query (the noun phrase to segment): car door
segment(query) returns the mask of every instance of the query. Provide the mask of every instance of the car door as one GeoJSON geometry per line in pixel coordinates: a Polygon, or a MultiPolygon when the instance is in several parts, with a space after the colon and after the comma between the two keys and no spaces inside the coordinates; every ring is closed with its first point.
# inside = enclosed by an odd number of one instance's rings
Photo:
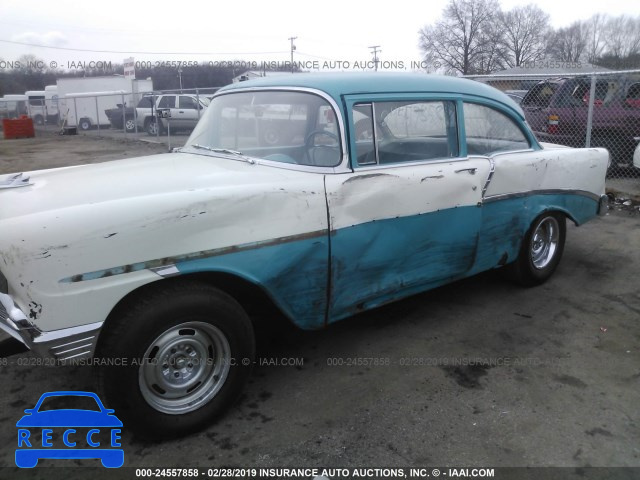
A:
{"type": "Polygon", "coordinates": [[[196,101],[196,99],[191,96],[185,95],[179,95],[177,99],[177,104],[175,116],[171,120],[175,122],[176,128],[187,129],[193,129],[199,120],[199,112],[198,114],[199,107],[196,101]]]}
{"type": "Polygon", "coordinates": [[[162,119],[162,124],[166,128],[168,124],[174,127],[176,126],[174,118],[175,113],[176,97],[175,95],[162,95],[157,102],[157,110],[165,109],[169,109],[170,113],[170,117],[162,119]]]}
{"type": "Polygon", "coordinates": [[[458,134],[461,113],[454,98],[405,97],[398,99],[392,97],[348,96],[346,102],[350,134],[350,151],[353,173],[328,175],[326,181],[331,239],[330,303],[328,320],[333,321],[354,313],[461,276],[473,266],[481,217],[482,188],[489,174],[490,164],[488,158],[468,158],[458,134]]]}

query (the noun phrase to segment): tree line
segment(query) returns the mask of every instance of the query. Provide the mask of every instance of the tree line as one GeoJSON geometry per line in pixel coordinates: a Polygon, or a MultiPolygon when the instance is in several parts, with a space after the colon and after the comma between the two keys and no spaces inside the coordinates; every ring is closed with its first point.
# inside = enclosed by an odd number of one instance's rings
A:
{"type": "Polygon", "coordinates": [[[584,21],[576,21],[566,27],[555,29],[551,27],[549,15],[533,4],[516,7],[508,11],[502,11],[498,0],[451,0],[444,9],[439,19],[419,30],[419,46],[427,63],[447,73],[464,75],[487,74],[513,67],[530,67],[550,61],[555,61],[564,64],[591,64],[613,69],[640,69],[640,16],[634,17],[623,15],[615,17],[599,13],[584,21]]]}

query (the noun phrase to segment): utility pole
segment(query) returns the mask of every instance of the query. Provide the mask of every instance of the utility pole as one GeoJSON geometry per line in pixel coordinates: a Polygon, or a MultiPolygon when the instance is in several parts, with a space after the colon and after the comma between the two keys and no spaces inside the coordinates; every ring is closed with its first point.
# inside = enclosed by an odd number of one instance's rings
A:
{"type": "Polygon", "coordinates": [[[379,51],[380,45],[377,45],[373,46],[367,47],[371,49],[373,54],[375,67],[375,71],[379,70],[378,69],[378,64],[379,62],[377,54],[382,51],[380,49],[379,51]]]}
{"type": "Polygon", "coordinates": [[[291,71],[292,75],[294,72],[294,66],[293,59],[294,51],[296,50],[296,46],[294,44],[294,40],[298,39],[296,38],[298,37],[289,37],[288,40],[290,41],[291,47],[291,71]]]}

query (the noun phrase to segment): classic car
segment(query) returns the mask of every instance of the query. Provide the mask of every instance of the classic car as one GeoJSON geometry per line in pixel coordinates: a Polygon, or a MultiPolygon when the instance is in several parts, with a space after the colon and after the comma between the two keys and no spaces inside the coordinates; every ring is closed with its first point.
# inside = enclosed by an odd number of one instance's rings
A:
{"type": "Polygon", "coordinates": [[[526,124],[522,109],[499,90],[469,80],[418,74],[339,74],[282,75],[230,85],[219,91],[180,152],[75,167],[29,172],[0,178],[0,326],[15,339],[41,355],[60,360],[113,359],[120,362],[100,362],[97,377],[108,402],[133,430],[157,436],[181,435],[203,427],[235,401],[247,379],[256,352],[252,318],[272,308],[302,329],[319,329],[353,314],[481,272],[500,268],[522,285],[535,286],[547,280],[558,266],[565,246],[566,219],[579,225],[606,211],[605,177],[610,155],[603,148],[577,149],[539,143],[526,124]],[[261,126],[268,111],[281,131],[291,121],[291,132],[265,143],[261,126]]]}

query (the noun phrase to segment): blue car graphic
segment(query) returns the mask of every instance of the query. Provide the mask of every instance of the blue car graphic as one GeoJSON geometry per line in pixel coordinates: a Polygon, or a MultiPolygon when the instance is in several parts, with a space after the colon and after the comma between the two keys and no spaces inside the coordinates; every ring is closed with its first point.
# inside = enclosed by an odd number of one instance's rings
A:
{"type": "Polygon", "coordinates": [[[122,423],[114,414],[114,410],[106,409],[95,393],[78,391],[58,391],[43,394],[33,409],[25,409],[25,415],[15,424],[18,428],[18,447],[15,453],[16,466],[23,468],[34,468],[40,459],[100,459],[105,468],[120,468],[124,462],[124,452],[121,448],[120,439],[122,423]],[[63,403],[86,404],[90,408],[49,408],[63,403]],[[53,441],[53,429],[62,436],[53,441]],[[36,441],[35,434],[41,432],[41,441],[36,441]],[[106,433],[110,441],[104,440],[106,433]]]}

